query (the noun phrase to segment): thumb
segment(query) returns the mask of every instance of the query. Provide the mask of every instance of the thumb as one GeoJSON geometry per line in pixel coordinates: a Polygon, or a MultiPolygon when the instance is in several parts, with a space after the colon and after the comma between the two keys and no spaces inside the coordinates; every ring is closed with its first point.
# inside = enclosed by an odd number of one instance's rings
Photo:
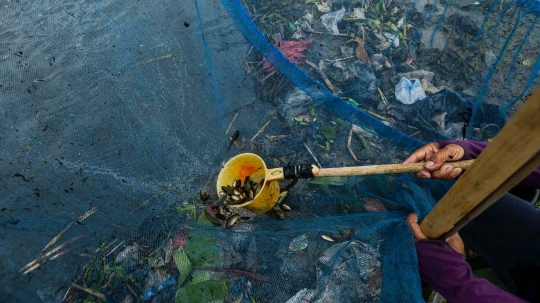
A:
{"type": "Polygon", "coordinates": [[[462,147],[458,145],[454,144],[449,144],[435,153],[431,155],[428,162],[426,162],[425,167],[431,171],[436,170],[440,168],[444,162],[451,161],[456,161],[461,159],[464,155],[464,151],[462,147]]]}

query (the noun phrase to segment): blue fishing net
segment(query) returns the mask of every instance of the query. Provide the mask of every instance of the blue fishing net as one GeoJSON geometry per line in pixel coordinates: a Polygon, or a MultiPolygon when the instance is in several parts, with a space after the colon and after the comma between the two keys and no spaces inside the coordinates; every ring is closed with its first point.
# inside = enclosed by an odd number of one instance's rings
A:
{"type": "Polygon", "coordinates": [[[209,206],[217,200],[216,179],[225,162],[237,154],[249,152],[261,156],[269,168],[312,163],[324,168],[402,162],[411,152],[430,141],[446,139],[490,141],[539,84],[540,58],[538,53],[540,2],[536,0],[450,1],[388,0],[324,0],[223,0],[164,2],[109,0],[71,2],[54,0],[42,2],[1,1],[0,94],[0,152],[2,197],[0,206],[1,302],[138,302],[422,302],[423,298],[413,238],[404,218],[414,210],[422,219],[451,186],[452,182],[416,179],[413,174],[302,179],[289,190],[289,181],[280,181],[281,189],[288,192],[282,211],[256,214],[241,208],[230,208],[228,217],[239,214],[237,223],[217,218],[209,206]],[[240,134],[228,149],[236,129],[240,134]]]}

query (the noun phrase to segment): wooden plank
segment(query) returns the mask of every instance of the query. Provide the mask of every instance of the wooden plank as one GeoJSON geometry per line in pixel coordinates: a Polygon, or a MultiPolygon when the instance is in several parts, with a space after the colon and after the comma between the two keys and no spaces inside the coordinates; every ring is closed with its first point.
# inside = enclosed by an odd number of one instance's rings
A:
{"type": "Polygon", "coordinates": [[[420,224],[422,230],[427,237],[433,239],[438,238],[454,226],[481,203],[481,208],[486,209],[509,189],[523,179],[534,169],[534,159],[540,151],[540,89],[538,89],[508,122],[472,165],[458,180],[420,224]]]}
{"type": "Polygon", "coordinates": [[[474,208],[460,220],[447,232],[439,237],[444,239],[449,237],[456,233],[470,221],[479,215],[485,210],[499,199],[503,195],[515,186],[530,174],[530,172],[540,166],[540,154],[538,154],[527,163],[513,175],[508,179],[498,188],[492,193],[483,201],[474,208]]]}

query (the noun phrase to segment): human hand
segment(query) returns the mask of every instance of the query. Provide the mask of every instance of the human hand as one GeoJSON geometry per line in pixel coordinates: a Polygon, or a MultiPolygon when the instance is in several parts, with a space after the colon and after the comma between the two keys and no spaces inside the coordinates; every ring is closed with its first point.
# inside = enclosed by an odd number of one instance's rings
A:
{"type": "Polygon", "coordinates": [[[454,144],[449,144],[441,149],[438,142],[432,142],[417,150],[410,155],[403,163],[409,163],[426,162],[425,165],[426,170],[416,173],[416,177],[423,179],[432,178],[446,180],[455,178],[462,173],[462,168],[454,168],[449,164],[442,164],[445,162],[460,160],[464,155],[464,150],[461,146],[454,144]]]}
{"type": "MultiPolygon", "coordinates": [[[[428,239],[422,231],[418,223],[418,219],[416,213],[410,213],[406,220],[412,231],[415,239],[415,242],[420,240],[424,240],[428,239]]],[[[464,244],[461,238],[458,233],[456,233],[450,237],[445,240],[452,249],[461,254],[464,254],[464,244]]]]}

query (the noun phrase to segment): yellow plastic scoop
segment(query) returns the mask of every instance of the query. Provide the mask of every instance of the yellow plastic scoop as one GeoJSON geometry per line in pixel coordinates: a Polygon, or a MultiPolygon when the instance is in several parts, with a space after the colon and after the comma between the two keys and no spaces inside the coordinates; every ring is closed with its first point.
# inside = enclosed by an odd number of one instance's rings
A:
{"type": "MultiPolygon", "coordinates": [[[[383,165],[359,166],[321,169],[316,166],[311,164],[268,169],[262,159],[258,155],[251,153],[244,153],[231,158],[222,169],[217,178],[217,192],[222,191],[222,186],[230,186],[234,181],[239,179],[243,181],[249,175],[251,180],[258,183],[264,179],[264,186],[253,199],[242,204],[230,205],[232,207],[241,207],[258,214],[267,212],[275,205],[279,197],[280,191],[280,187],[277,181],[285,179],[306,178],[313,178],[337,176],[351,176],[384,174],[407,173],[418,172],[424,170],[424,163],[391,164],[383,165]]],[[[467,169],[475,160],[464,160],[466,161],[449,162],[455,168],[467,169]]]]}

